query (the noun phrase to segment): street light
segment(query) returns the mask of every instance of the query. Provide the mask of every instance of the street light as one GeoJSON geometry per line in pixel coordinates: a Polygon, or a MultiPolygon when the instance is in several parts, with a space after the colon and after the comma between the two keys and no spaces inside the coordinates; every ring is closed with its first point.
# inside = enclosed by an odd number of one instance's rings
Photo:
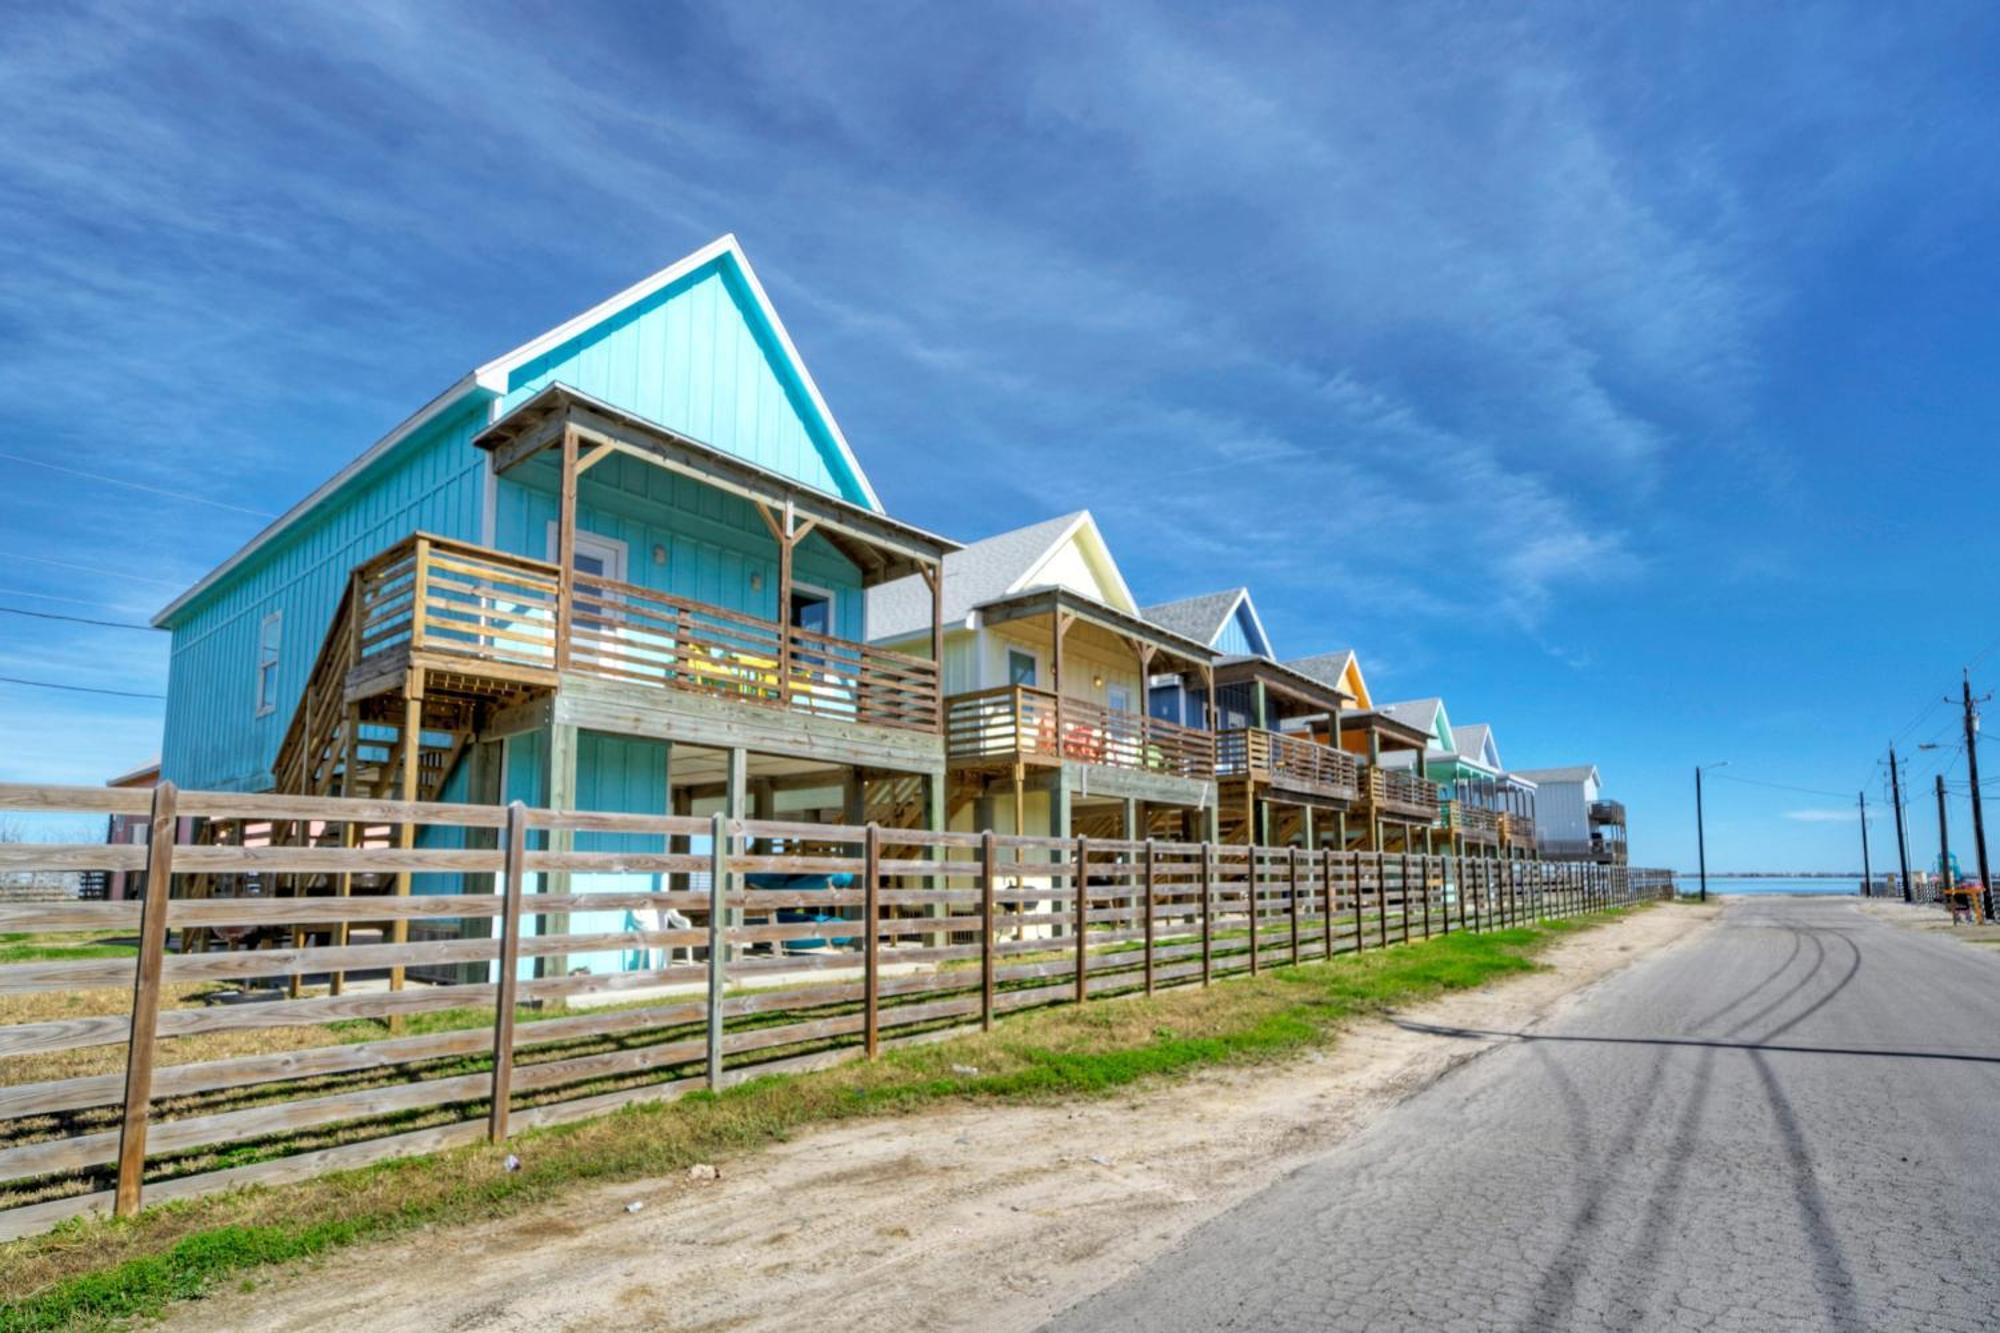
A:
{"type": "Polygon", "coordinates": [[[1704,904],[1707,900],[1705,853],[1705,833],[1703,811],[1702,772],[1726,766],[1730,761],[1720,761],[1704,766],[1697,766],[1695,770],[1695,789],[1697,808],[1697,829],[1700,887],[1699,900],[1704,904]]]}

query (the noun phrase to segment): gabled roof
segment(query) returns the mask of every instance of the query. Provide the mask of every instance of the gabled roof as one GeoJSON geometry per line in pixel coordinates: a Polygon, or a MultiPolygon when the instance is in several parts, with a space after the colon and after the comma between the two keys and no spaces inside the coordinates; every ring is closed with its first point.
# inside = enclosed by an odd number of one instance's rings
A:
{"type": "Polygon", "coordinates": [[[1517,770],[1517,775],[1539,784],[1594,781],[1600,779],[1594,763],[1553,768],[1517,770]]]}
{"type": "Polygon", "coordinates": [[[1365,682],[1361,674],[1357,656],[1352,649],[1340,649],[1290,660],[1283,664],[1294,670],[1339,688],[1349,694],[1363,709],[1373,707],[1365,682]]]}
{"type": "Polygon", "coordinates": [[[1238,587],[1142,608],[1141,615],[1146,619],[1176,633],[1214,647],[1232,618],[1243,610],[1256,630],[1254,643],[1270,644],[1247,587],[1238,587]]]}
{"type": "Polygon", "coordinates": [[[1461,724],[1454,728],[1454,736],[1460,753],[1496,770],[1504,770],[1490,724],[1461,724]]]}
{"type": "Polygon", "coordinates": [[[1441,698],[1431,697],[1381,705],[1380,710],[1397,720],[1421,729],[1431,736],[1437,748],[1455,753],[1459,750],[1441,698]]]}
{"type": "Polygon", "coordinates": [[[883,507],[734,235],[725,235],[558,326],[471,371],[385,434],[156,614],[151,623],[162,627],[368,468],[445,413],[473,402],[491,402],[506,395],[515,370],[711,264],[720,265],[747,294],[809,408],[868,508],[881,512],[883,507]]]}
{"type": "MultiPolygon", "coordinates": [[[[1098,599],[1117,612],[1137,616],[1137,607],[1089,511],[1080,510],[985,538],[947,555],[943,562],[942,620],[946,626],[964,625],[978,606],[1059,581],[1050,565],[1074,542],[1105,595],[1098,599]]],[[[931,620],[930,591],[919,576],[906,577],[867,590],[867,633],[872,641],[894,640],[929,631],[931,620]]]]}

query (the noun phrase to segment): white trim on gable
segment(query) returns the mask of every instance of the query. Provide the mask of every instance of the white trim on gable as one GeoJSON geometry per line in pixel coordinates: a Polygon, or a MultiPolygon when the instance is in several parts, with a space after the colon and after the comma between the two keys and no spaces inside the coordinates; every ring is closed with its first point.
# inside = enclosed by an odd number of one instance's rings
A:
{"type": "Polygon", "coordinates": [[[736,237],[729,233],[511,351],[484,364],[472,373],[473,382],[495,394],[506,394],[512,371],[565,343],[623,309],[642,300],[720,258],[730,258],[779,343],[781,349],[844,462],[862,490],[869,508],[883,513],[882,504],[816,384],[736,237]]]}
{"type": "Polygon", "coordinates": [[[1107,604],[1128,614],[1139,615],[1139,608],[1089,510],[1079,511],[1074,519],[1007,588],[1006,595],[1012,595],[1037,586],[1044,580],[1039,577],[1065,546],[1075,542],[1101,587],[1114,595],[1105,599],[1107,604]]]}

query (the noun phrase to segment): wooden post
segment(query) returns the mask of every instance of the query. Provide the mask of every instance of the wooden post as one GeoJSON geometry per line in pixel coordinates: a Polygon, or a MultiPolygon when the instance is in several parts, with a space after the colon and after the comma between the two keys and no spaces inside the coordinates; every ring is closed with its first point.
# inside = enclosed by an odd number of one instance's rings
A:
{"type": "Polygon", "coordinates": [[[1245,891],[1249,922],[1249,971],[1254,977],[1259,971],[1260,862],[1263,849],[1255,843],[1254,836],[1247,840],[1245,863],[1245,891]]]}
{"type": "Polygon", "coordinates": [[[1087,1000],[1087,930],[1089,907],[1088,874],[1089,850],[1087,837],[1079,836],[1076,841],[1077,846],[1073,872],[1075,948],[1075,975],[1074,998],[1076,1003],[1081,1004],[1087,1000]]]}
{"type": "Polygon", "coordinates": [[[1322,848],[1320,852],[1322,867],[1324,918],[1323,931],[1323,950],[1325,958],[1330,959],[1334,956],[1334,929],[1336,909],[1334,854],[1331,849],[1322,848]]]}
{"type": "Polygon", "coordinates": [[[523,904],[526,837],[526,808],[517,800],[507,807],[501,888],[504,906],[499,919],[499,944],[491,1102],[489,1113],[489,1141],[497,1144],[508,1138],[520,943],[520,924],[523,904]]]}
{"type": "Polygon", "coordinates": [[[1153,839],[1147,838],[1144,845],[1143,900],[1144,975],[1146,995],[1150,996],[1155,993],[1155,929],[1156,849],[1153,839]]]}
{"type": "Polygon", "coordinates": [[[1387,907],[1386,880],[1386,853],[1378,849],[1376,853],[1378,924],[1378,947],[1386,948],[1388,941],[1386,913],[1387,907]]]}
{"type": "Polygon", "coordinates": [[[578,471],[578,434],[574,425],[565,427],[562,437],[557,549],[558,579],[557,620],[555,630],[554,663],[557,670],[565,670],[570,666],[575,594],[575,572],[574,568],[578,471]]]}
{"type": "Polygon", "coordinates": [[[710,893],[706,1031],[707,1080],[710,1090],[719,1089],[722,1074],[726,940],[729,822],[727,814],[718,811],[711,819],[710,893]]]}
{"type": "Polygon", "coordinates": [[[981,1027],[990,1032],[994,1019],[995,979],[995,901],[997,858],[996,835],[990,828],[981,833],[981,909],[983,917],[981,963],[981,1027]]]}
{"type": "Polygon", "coordinates": [[[1463,865],[1463,855],[1454,855],[1448,846],[1446,853],[1439,860],[1439,879],[1441,934],[1448,937],[1451,931],[1451,903],[1449,898],[1444,896],[1448,891],[1456,894],[1463,865]]]}
{"type": "Polygon", "coordinates": [[[930,593],[931,609],[931,640],[932,658],[936,672],[936,711],[937,727],[940,733],[944,731],[945,701],[943,670],[944,635],[942,612],[943,580],[942,561],[935,565],[924,565],[921,571],[930,593]]]}
{"type": "Polygon", "coordinates": [[[1299,849],[1295,846],[1289,849],[1289,914],[1291,963],[1295,966],[1301,961],[1300,944],[1300,894],[1299,849]]]}
{"type": "Polygon", "coordinates": [[[1201,845],[1200,876],[1200,909],[1202,984],[1207,987],[1212,981],[1212,897],[1214,844],[1205,840],[1201,845]]]}
{"type": "Polygon", "coordinates": [[[792,694],[792,651],[791,596],[794,582],[795,516],[793,503],[787,499],[779,538],[780,558],[779,585],[777,592],[777,613],[773,620],[778,627],[779,643],[778,685],[780,702],[788,707],[792,694]]]}
{"type": "Polygon", "coordinates": [[[1419,865],[1423,899],[1423,938],[1428,941],[1431,937],[1431,870],[1429,853],[1419,856],[1419,865]]]}
{"type": "MultiPolygon", "coordinates": [[[[422,706],[425,681],[422,668],[413,668],[405,688],[402,728],[400,796],[405,803],[419,800],[418,783],[421,750],[422,706]]],[[[404,853],[414,849],[417,827],[413,820],[399,824],[398,845],[404,853]]],[[[401,991],[406,983],[403,956],[399,950],[390,971],[389,987],[391,991],[401,991]]],[[[407,916],[397,916],[391,924],[391,942],[398,946],[407,945],[409,922],[407,916]]],[[[412,892],[412,873],[406,868],[397,872],[395,880],[395,897],[406,900],[412,892]]],[[[390,1016],[392,1031],[401,1028],[401,1013],[390,1016]]]]}
{"type": "Polygon", "coordinates": [[[872,821],[865,826],[863,846],[864,902],[863,913],[865,1018],[864,1031],[866,1056],[871,1060],[879,1055],[879,904],[880,870],[879,823],[872,821]]]}
{"type": "Polygon", "coordinates": [[[427,537],[420,536],[415,540],[412,572],[411,621],[409,648],[412,653],[420,652],[426,644],[430,572],[429,567],[431,544],[427,537]]]}
{"type": "Polygon", "coordinates": [[[177,788],[167,781],[154,788],[150,823],[145,895],[128,1038],[124,1111],[120,1134],[114,1211],[118,1217],[133,1217],[140,1209],[162,976],[172,884],[172,867],[177,830],[177,788]]]}

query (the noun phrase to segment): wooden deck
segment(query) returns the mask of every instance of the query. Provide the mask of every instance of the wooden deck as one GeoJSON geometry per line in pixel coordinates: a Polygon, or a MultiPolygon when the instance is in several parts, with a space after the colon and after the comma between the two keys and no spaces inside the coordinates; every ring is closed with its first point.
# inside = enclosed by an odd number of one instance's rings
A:
{"type": "Polygon", "coordinates": [[[1216,737],[1216,773],[1219,778],[1244,778],[1282,790],[1332,801],[1353,801],[1359,794],[1359,767],[1352,755],[1310,739],[1257,728],[1243,728],[1224,732],[1216,737]]]}
{"type": "Polygon", "coordinates": [[[1480,846],[1497,846],[1501,840],[1501,815],[1496,811],[1468,805],[1459,800],[1449,800],[1442,803],[1443,827],[1465,844],[1480,846]]]}
{"type": "Polygon", "coordinates": [[[1015,764],[1046,765],[1068,761],[1197,781],[1212,781],[1216,772],[1215,738],[1209,733],[1172,724],[1141,713],[1112,710],[1093,703],[1026,686],[1009,686],[950,696],[946,701],[945,739],[948,764],[957,769],[1000,768],[1015,764]]]}
{"type": "Polygon", "coordinates": [[[629,583],[575,574],[567,596],[555,564],[418,534],[363,565],[355,577],[360,614],[345,694],[350,701],[394,689],[413,666],[425,669],[427,690],[495,695],[555,686],[563,673],[571,672],[830,719],[936,735],[940,728],[938,677],[934,662],[769,621],[629,583]]]}
{"type": "Polygon", "coordinates": [[[1436,784],[1410,772],[1372,765],[1365,768],[1361,788],[1361,804],[1364,811],[1382,819],[1398,823],[1435,823],[1439,816],[1441,808],[1436,784]]]}

